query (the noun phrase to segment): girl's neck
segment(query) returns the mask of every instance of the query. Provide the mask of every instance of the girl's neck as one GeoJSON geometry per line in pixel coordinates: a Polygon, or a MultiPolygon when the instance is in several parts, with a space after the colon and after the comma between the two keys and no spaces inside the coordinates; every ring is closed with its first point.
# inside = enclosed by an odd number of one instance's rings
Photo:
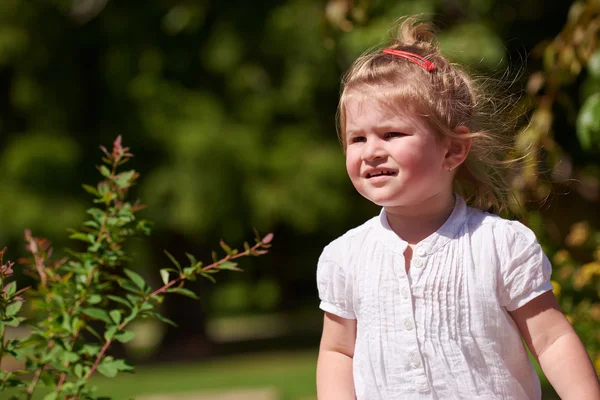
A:
{"type": "Polygon", "coordinates": [[[455,202],[454,196],[452,192],[438,194],[417,205],[392,207],[385,207],[388,222],[391,228],[396,234],[410,245],[415,245],[435,232],[445,223],[451,214],[454,208],[455,202]]]}

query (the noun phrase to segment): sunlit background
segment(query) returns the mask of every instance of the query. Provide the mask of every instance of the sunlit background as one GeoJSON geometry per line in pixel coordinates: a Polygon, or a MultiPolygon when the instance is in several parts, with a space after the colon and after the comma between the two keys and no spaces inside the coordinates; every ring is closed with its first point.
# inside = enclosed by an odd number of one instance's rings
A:
{"type": "MultiPolygon", "coordinates": [[[[187,251],[207,260],[222,238],[235,247],[254,237],[254,227],[260,234],[275,233],[270,254],[240,262],[244,272],[219,273],[216,285],[204,280],[190,287],[201,296],[200,302],[181,296],[168,298],[161,311],[180,325],[177,329],[148,319],[135,325],[136,339],[116,351],[138,365],[136,374],[97,380],[102,392],[117,399],[177,399],[176,393],[186,393],[186,399],[206,399],[233,392],[231,398],[265,400],[316,399],[314,377],[322,314],[318,308],[315,278],[316,261],[324,244],[378,212],[376,208],[356,194],[345,174],[343,153],[336,137],[335,114],[341,76],[358,54],[385,41],[394,20],[403,15],[420,13],[437,24],[442,48],[451,60],[465,64],[472,72],[515,81],[513,88],[523,96],[520,107],[529,108],[529,126],[519,127],[517,146],[541,167],[512,181],[514,192],[529,207],[514,214],[535,230],[554,266],[555,291],[600,371],[600,54],[597,49],[600,3],[596,1],[490,0],[268,0],[257,2],[234,0],[149,0],[144,2],[99,0],[1,0],[0,9],[0,248],[7,246],[9,260],[24,256],[24,229],[51,240],[57,253],[80,244],[68,240],[67,228],[80,226],[92,201],[81,185],[99,181],[100,145],[109,146],[119,134],[135,156],[129,165],[142,174],[134,194],[148,207],[143,216],[155,223],[151,237],[131,242],[128,249],[135,260],[129,265],[155,286],[162,284],[157,270],[170,264],[164,250],[183,260],[187,251]]],[[[545,382],[547,399],[555,395],[545,382]]]]}

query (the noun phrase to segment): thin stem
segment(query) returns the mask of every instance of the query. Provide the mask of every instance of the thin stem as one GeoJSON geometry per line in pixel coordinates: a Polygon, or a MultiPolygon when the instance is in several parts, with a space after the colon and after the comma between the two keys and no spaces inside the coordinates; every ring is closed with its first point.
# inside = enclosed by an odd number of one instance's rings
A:
{"type": "MultiPolygon", "coordinates": [[[[112,342],[112,339],[108,339],[103,346],[100,351],[94,363],[86,375],[83,379],[88,380],[96,369],[102,359],[104,355],[104,354],[110,346],[112,342]]],[[[125,320],[117,327],[117,329],[115,333],[121,331],[126,324],[125,320]]]]}
{"type": "MultiPolygon", "coordinates": [[[[44,363],[37,369],[30,385],[27,389],[26,392],[28,396],[26,400],[30,400],[41,375],[41,374],[47,365],[47,363],[44,363]]],[[[55,343],[53,339],[50,339],[47,346],[46,351],[47,351],[51,350],[55,343]]],[[[40,355],[40,360],[43,356],[43,353],[41,357],[40,355]]]]}
{"type": "Polygon", "coordinates": [[[26,391],[27,395],[27,400],[31,399],[35,390],[35,388],[43,371],[45,367],[45,363],[37,370],[36,371],[33,379],[30,385],[27,389],[26,391]]]}

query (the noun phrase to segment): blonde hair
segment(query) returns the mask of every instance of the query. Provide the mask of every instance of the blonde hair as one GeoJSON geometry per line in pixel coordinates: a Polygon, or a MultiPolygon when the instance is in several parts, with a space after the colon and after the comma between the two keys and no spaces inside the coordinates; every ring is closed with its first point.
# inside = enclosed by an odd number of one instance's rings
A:
{"type": "Polygon", "coordinates": [[[343,78],[341,95],[338,110],[338,135],[346,150],[345,129],[346,107],[348,100],[354,96],[376,101],[394,111],[400,112],[410,104],[411,109],[420,113],[431,128],[440,135],[457,140],[473,140],[469,154],[457,171],[454,182],[454,190],[464,197],[469,205],[481,209],[499,212],[508,208],[510,190],[507,181],[508,172],[513,172],[519,158],[510,158],[513,153],[512,139],[516,133],[514,123],[518,117],[505,115],[512,109],[507,105],[508,98],[496,99],[489,97],[483,89],[491,80],[479,81],[469,76],[463,68],[449,62],[440,52],[432,26],[413,17],[408,17],[399,22],[397,33],[387,48],[412,52],[434,63],[436,67],[432,72],[408,59],[383,53],[380,49],[364,54],[357,59],[343,78]],[[456,133],[455,128],[466,125],[470,133],[456,133]]]}

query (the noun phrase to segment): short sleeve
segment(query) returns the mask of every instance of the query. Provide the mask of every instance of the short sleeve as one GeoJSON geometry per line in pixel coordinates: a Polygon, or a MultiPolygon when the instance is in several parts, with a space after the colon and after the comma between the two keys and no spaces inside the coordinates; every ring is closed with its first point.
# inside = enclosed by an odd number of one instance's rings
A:
{"type": "Polygon", "coordinates": [[[341,265],[340,261],[341,257],[336,257],[334,249],[329,246],[324,249],[319,259],[317,267],[317,283],[320,301],[320,308],[325,311],[347,319],[356,319],[353,307],[352,298],[352,290],[351,279],[341,265]]]}
{"type": "Polygon", "coordinates": [[[513,311],[521,307],[541,294],[553,289],[550,280],[552,269],[550,261],[544,253],[533,232],[522,224],[515,221],[510,221],[502,234],[504,241],[500,249],[500,258],[501,262],[498,286],[500,303],[509,311],[513,311]]]}

